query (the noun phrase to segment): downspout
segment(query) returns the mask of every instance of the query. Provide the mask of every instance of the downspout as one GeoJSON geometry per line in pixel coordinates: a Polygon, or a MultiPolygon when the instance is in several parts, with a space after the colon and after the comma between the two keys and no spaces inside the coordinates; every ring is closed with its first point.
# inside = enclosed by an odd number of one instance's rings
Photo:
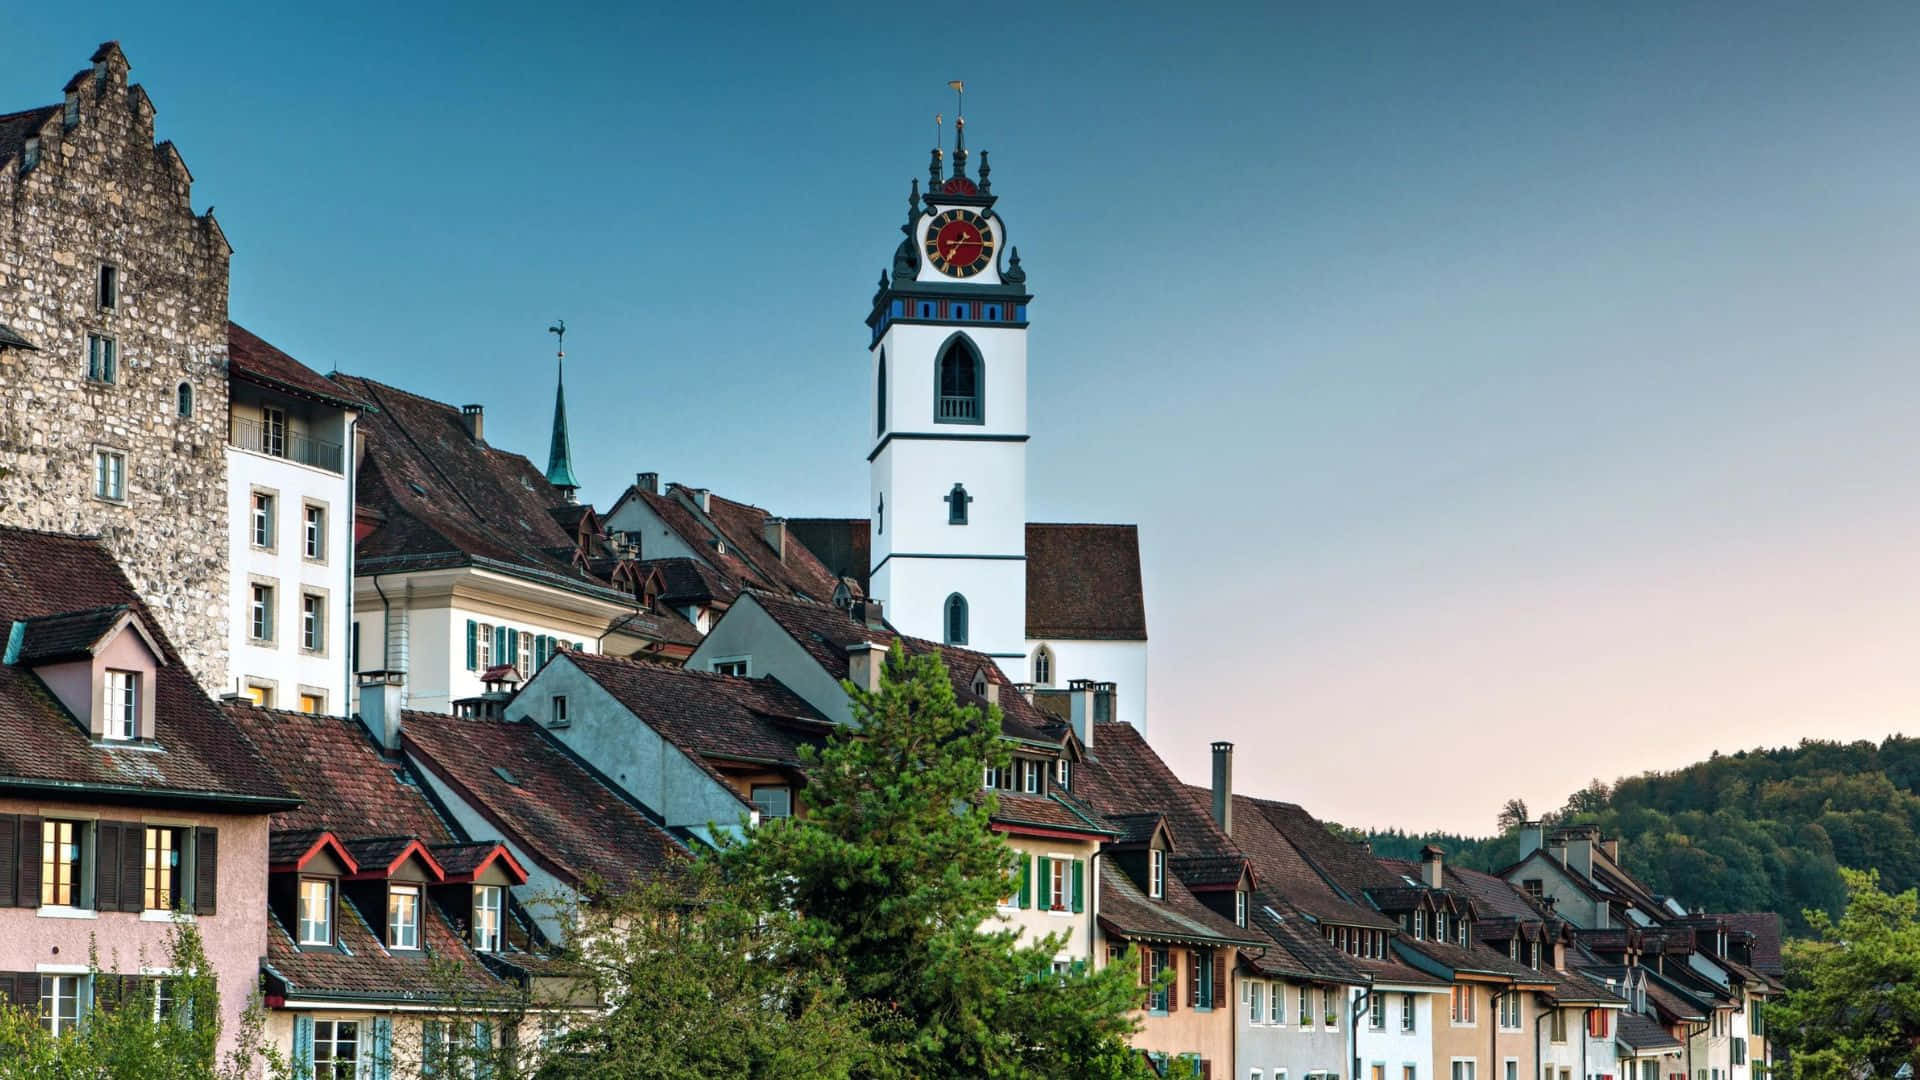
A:
{"type": "Polygon", "coordinates": [[[380,583],[380,575],[376,573],[372,577],[372,583],[381,602],[382,614],[381,670],[388,670],[391,658],[391,618],[390,601],[385,595],[380,583]]]}
{"type": "Polygon", "coordinates": [[[1583,1011],[1582,1056],[1582,1074],[1583,1080],[1591,1080],[1588,1057],[1589,1045],[1591,1038],[1591,1016],[1594,1010],[1590,1008],[1583,1011]]]}
{"type": "Polygon", "coordinates": [[[1498,1069],[1500,1063],[1497,1040],[1499,1027],[1500,1002],[1505,993],[1496,990],[1491,996],[1490,1002],[1495,1013],[1493,1024],[1489,1025],[1489,1080],[1505,1080],[1498,1069]]]}
{"type": "Polygon", "coordinates": [[[1541,1026],[1542,1019],[1547,1015],[1557,1011],[1557,1006],[1543,1009],[1535,1015],[1536,1048],[1536,1070],[1544,1066],[1544,1048],[1542,1042],[1543,1033],[1541,1026]]]}
{"type": "Polygon", "coordinates": [[[354,641],[357,630],[354,618],[354,593],[357,528],[357,500],[355,458],[358,416],[357,411],[346,427],[346,445],[343,453],[346,475],[347,509],[347,526],[343,592],[345,597],[345,646],[342,650],[345,679],[340,715],[351,716],[356,674],[354,641]]]}
{"type": "Polygon", "coordinates": [[[1374,989],[1369,985],[1357,996],[1352,999],[1351,1016],[1348,1029],[1350,1046],[1350,1055],[1353,1065],[1352,1075],[1353,1080],[1361,1080],[1362,1072],[1362,1064],[1358,1049],[1358,1040],[1359,1020],[1362,1013],[1370,1009],[1370,1002],[1374,989]]]}
{"type": "Polygon", "coordinates": [[[1707,1030],[1710,1026],[1710,1021],[1702,1023],[1697,1031],[1684,1024],[1685,1034],[1686,1080],[1694,1080],[1694,1071],[1692,1063],[1692,1039],[1707,1030]]]}

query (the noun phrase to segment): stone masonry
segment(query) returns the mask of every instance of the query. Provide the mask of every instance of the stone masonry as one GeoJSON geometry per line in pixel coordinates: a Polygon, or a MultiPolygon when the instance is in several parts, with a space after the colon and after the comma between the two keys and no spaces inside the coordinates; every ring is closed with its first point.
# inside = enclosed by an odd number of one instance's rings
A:
{"type": "Polygon", "coordinates": [[[227,556],[226,488],[228,267],[231,250],[211,213],[196,215],[190,205],[191,176],[172,143],[154,143],[154,109],[142,87],[127,84],[129,63],[111,41],[67,85],[63,103],[0,118],[0,321],[36,348],[0,347],[0,523],[64,532],[98,534],[117,558],[203,686],[216,693],[226,690],[227,556]],[[125,454],[125,499],[115,502],[95,495],[95,454],[101,448],[125,454]],[[89,378],[89,334],[110,337],[118,347],[116,378],[110,383],[89,378]],[[102,265],[117,271],[117,302],[109,309],[100,297],[102,265]],[[28,140],[37,136],[39,160],[28,168],[28,140]],[[191,415],[182,415],[183,385],[191,392],[191,415]]]}

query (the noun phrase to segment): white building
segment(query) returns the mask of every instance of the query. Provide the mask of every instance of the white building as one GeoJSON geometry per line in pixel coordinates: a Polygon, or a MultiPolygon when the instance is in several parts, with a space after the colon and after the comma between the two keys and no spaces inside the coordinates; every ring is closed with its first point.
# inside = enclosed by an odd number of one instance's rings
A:
{"type": "Polygon", "coordinates": [[[249,697],[257,704],[314,713],[342,713],[347,709],[351,682],[349,635],[353,564],[353,438],[362,404],[344,389],[238,325],[229,324],[229,437],[225,450],[230,575],[228,625],[230,686],[223,689],[249,697]]]}

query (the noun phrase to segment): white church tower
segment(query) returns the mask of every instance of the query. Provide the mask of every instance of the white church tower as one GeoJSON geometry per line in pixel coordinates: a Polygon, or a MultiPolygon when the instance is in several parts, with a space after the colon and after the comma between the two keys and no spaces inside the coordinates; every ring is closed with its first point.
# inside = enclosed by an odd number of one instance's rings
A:
{"type": "Polygon", "coordinates": [[[982,151],[977,180],[968,176],[963,119],[957,119],[951,175],[943,175],[943,152],[934,148],[925,195],[915,180],[891,273],[883,273],[869,317],[872,401],[870,591],[893,624],[908,634],[968,647],[992,655],[1014,680],[1027,679],[1026,592],[1027,293],[1024,274],[994,205],[987,154],[982,151]]]}

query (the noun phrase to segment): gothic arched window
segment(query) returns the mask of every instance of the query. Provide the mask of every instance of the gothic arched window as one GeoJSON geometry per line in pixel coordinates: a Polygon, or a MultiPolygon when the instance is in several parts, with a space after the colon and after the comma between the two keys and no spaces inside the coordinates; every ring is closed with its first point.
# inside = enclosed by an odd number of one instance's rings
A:
{"type": "Polygon", "coordinates": [[[885,354],[882,350],[879,361],[876,400],[876,437],[884,434],[887,426],[887,363],[885,354]]]}
{"type": "Polygon", "coordinates": [[[984,419],[984,375],[981,359],[969,340],[963,335],[955,335],[941,352],[938,362],[937,381],[936,421],[944,423],[982,423],[984,419]]]}
{"type": "Polygon", "coordinates": [[[949,525],[966,525],[968,521],[968,506],[972,498],[961,483],[956,482],[950,492],[944,498],[949,504],[949,525]]]}
{"type": "Polygon", "coordinates": [[[962,595],[955,593],[949,596],[945,604],[946,644],[963,646],[968,644],[968,603],[962,595]]]}
{"type": "Polygon", "coordinates": [[[1040,645],[1033,654],[1031,675],[1034,684],[1040,686],[1052,686],[1054,679],[1054,655],[1048,646],[1040,645]]]}

